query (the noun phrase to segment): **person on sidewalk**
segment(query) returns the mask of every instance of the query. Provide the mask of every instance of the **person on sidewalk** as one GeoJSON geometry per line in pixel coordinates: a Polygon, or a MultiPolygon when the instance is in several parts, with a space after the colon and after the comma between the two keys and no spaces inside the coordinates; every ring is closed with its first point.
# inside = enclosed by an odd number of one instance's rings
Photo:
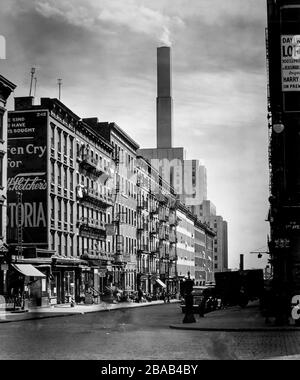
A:
{"type": "Polygon", "coordinates": [[[143,300],[143,295],[144,295],[142,290],[140,286],[138,289],[138,301],[140,304],[143,300]]]}
{"type": "Polygon", "coordinates": [[[204,317],[204,315],[206,311],[206,307],[209,296],[207,289],[204,289],[203,292],[203,297],[199,305],[199,317],[204,317]]]}

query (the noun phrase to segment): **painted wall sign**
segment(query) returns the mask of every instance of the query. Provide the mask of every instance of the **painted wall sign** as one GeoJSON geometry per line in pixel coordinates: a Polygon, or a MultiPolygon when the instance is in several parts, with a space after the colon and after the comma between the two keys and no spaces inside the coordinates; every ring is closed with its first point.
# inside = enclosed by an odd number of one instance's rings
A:
{"type": "Polygon", "coordinates": [[[7,240],[8,244],[18,244],[18,226],[21,222],[23,237],[23,245],[43,245],[47,244],[47,131],[48,111],[15,111],[8,113],[8,138],[7,157],[8,161],[7,180],[7,213],[8,217],[7,224],[7,240]],[[21,202],[18,206],[18,193],[21,193],[21,202]]]}

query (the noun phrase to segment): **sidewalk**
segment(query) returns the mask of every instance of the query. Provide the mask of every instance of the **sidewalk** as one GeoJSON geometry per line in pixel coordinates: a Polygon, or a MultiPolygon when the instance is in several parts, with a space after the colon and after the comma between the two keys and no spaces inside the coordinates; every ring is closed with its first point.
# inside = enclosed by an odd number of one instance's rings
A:
{"type": "MultiPolygon", "coordinates": [[[[0,324],[5,323],[29,320],[59,317],[90,313],[108,311],[127,308],[142,307],[152,306],[161,304],[165,304],[163,300],[158,300],[160,301],[155,301],[139,303],[127,302],[121,302],[116,304],[112,304],[104,302],[102,302],[99,304],[88,305],[84,304],[78,304],[73,307],[70,306],[70,304],[66,304],[56,305],[48,307],[42,307],[32,308],[28,311],[18,312],[14,312],[0,311],[0,324]]],[[[172,303],[177,303],[181,301],[173,299],[169,301],[172,303]]]]}
{"type": "MultiPolygon", "coordinates": [[[[265,319],[260,312],[258,303],[253,302],[244,309],[238,306],[235,306],[205,314],[205,317],[201,318],[196,314],[194,314],[197,323],[175,324],[168,326],[173,329],[209,331],[300,331],[300,326],[294,326],[292,319],[289,326],[276,326],[273,320],[270,324],[265,324],[265,319]]],[[[182,321],[185,315],[182,314],[182,321]]]]}

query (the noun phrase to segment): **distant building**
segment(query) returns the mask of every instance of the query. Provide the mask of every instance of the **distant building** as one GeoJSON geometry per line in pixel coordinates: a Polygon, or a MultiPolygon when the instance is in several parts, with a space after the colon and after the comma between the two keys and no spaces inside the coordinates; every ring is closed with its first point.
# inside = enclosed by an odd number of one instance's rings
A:
{"type": "Polygon", "coordinates": [[[176,219],[175,210],[174,210],[176,198],[173,190],[170,192],[169,184],[164,181],[156,170],[140,155],[137,159],[137,262],[137,283],[145,292],[156,294],[163,282],[169,292],[173,292],[177,285],[176,256],[176,229],[175,231],[176,219]]]}
{"type": "Polygon", "coordinates": [[[213,262],[213,238],[215,237],[215,233],[206,225],[202,223],[196,219],[194,224],[195,228],[195,285],[204,285],[208,282],[213,281],[213,275],[214,271],[213,262]]]}
{"type": "Polygon", "coordinates": [[[205,166],[199,164],[199,160],[184,160],[183,165],[184,163],[184,192],[181,198],[183,202],[187,207],[200,204],[207,199],[207,174],[205,166]]]}
{"type": "Polygon", "coordinates": [[[214,204],[209,200],[203,200],[203,202],[202,203],[189,206],[188,207],[191,212],[200,220],[204,220],[204,218],[207,218],[211,216],[215,216],[216,214],[216,208],[214,204]]]}
{"type": "Polygon", "coordinates": [[[188,277],[188,273],[190,273],[190,278],[195,280],[195,238],[194,221],[195,221],[193,216],[184,205],[180,204],[179,203],[176,213],[178,224],[176,228],[177,238],[177,265],[178,277],[182,280],[188,277]]]}
{"type": "Polygon", "coordinates": [[[223,220],[222,216],[210,216],[212,217],[207,217],[202,220],[209,224],[211,228],[216,234],[214,238],[214,247],[213,258],[214,272],[222,272],[228,270],[228,241],[227,222],[223,220]]]}

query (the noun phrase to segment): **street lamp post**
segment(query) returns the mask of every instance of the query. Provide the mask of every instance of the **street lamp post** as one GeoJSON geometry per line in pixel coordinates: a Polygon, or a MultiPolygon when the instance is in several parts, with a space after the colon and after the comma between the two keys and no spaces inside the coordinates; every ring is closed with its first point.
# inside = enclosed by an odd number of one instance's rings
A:
{"type": "MultiPolygon", "coordinates": [[[[121,212],[121,211],[115,214],[115,218],[113,222],[117,229],[115,237],[117,239],[114,239],[116,251],[116,255],[121,255],[121,253],[124,254],[124,239],[122,235],[120,233],[120,224],[122,223],[121,218],[121,216],[126,215],[126,212],[121,212]],[[121,248],[120,250],[120,246],[121,244],[121,248]]],[[[118,275],[118,280],[121,280],[121,277],[120,279],[118,275]]],[[[125,275],[123,279],[122,277],[122,282],[124,278],[125,280],[125,275]]],[[[125,282],[124,284],[124,291],[125,289],[125,282]]],[[[124,261],[124,256],[123,259],[124,261]]]]}
{"type": "Polygon", "coordinates": [[[196,322],[195,317],[193,313],[193,297],[192,293],[193,289],[193,284],[194,286],[193,280],[190,279],[190,272],[188,272],[188,278],[185,282],[184,292],[185,294],[185,316],[183,320],[183,323],[194,323],[196,322]]]}

